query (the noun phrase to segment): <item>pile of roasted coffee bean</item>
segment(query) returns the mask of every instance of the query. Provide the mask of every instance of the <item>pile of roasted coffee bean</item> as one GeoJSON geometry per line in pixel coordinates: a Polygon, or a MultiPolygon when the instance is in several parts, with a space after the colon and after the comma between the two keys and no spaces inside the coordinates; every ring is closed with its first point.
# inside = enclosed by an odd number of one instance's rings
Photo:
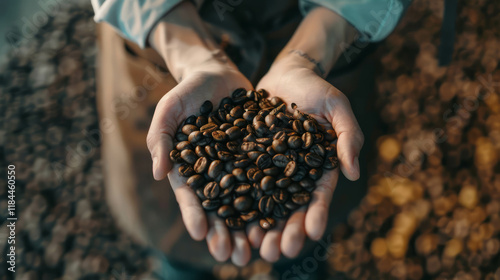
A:
{"type": "Polygon", "coordinates": [[[179,172],[182,176],[187,177],[187,183],[196,193],[202,202],[203,208],[207,211],[217,211],[217,215],[225,220],[227,226],[231,229],[243,229],[246,224],[258,220],[263,229],[268,230],[276,226],[276,219],[285,219],[294,210],[309,203],[312,192],[323,173],[323,168],[329,170],[336,168],[338,164],[335,142],[337,136],[333,130],[326,130],[312,117],[298,110],[296,105],[292,103],[293,113],[287,112],[285,103],[278,97],[269,98],[266,90],[250,91],[241,88],[234,91],[231,97],[223,98],[215,111],[210,101],[205,101],[201,106],[199,116],[192,115],[186,119],[177,132],[175,147],[170,154],[171,161],[180,163],[179,172]]]}

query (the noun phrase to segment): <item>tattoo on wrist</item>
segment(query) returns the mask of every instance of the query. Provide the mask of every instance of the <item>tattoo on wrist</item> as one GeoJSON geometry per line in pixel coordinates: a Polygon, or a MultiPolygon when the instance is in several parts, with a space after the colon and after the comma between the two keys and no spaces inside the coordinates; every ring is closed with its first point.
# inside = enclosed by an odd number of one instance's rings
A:
{"type": "Polygon", "coordinates": [[[315,65],[315,67],[319,75],[322,77],[324,76],[325,72],[323,68],[319,62],[307,54],[300,50],[293,49],[288,53],[293,53],[298,55],[306,59],[315,65]]]}

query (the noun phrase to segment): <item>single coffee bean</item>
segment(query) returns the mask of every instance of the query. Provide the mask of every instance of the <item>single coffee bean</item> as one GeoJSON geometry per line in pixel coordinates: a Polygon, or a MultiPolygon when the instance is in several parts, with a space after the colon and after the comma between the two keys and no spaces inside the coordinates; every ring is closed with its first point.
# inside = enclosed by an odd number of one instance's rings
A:
{"type": "Polygon", "coordinates": [[[252,142],[243,142],[241,145],[241,149],[243,152],[247,152],[254,151],[256,147],[256,143],[252,142]]]}
{"type": "Polygon", "coordinates": [[[188,141],[183,141],[178,143],[177,142],[176,148],[178,151],[182,151],[183,150],[188,149],[192,150],[193,148],[190,142],[188,141]]]}
{"type": "Polygon", "coordinates": [[[256,91],[252,90],[248,90],[246,93],[246,96],[248,99],[253,101],[255,99],[256,91]]]}
{"type": "Polygon", "coordinates": [[[247,176],[250,181],[255,182],[260,182],[260,180],[264,177],[264,173],[258,168],[254,167],[256,168],[250,168],[247,172],[247,176]]]}
{"type": "Polygon", "coordinates": [[[240,106],[236,106],[230,111],[230,115],[236,119],[241,118],[243,115],[244,111],[242,107],[240,106]]]}
{"type": "Polygon", "coordinates": [[[224,123],[219,126],[219,130],[221,130],[225,132],[228,129],[232,127],[233,127],[233,125],[229,123],[224,123]]]}
{"type": "Polygon", "coordinates": [[[292,181],[297,182],[303,180],[308,173],[307,169],[303,166],[299,166],[299,167],[296,173],[291,177],[292,181]]]}
{"type": "Polygon", "coordinates": [[[302,137],[296,136],[292,136],[288,138],[288,146],[292,149],[297,149],[302,148],[303,142],[301,138],[302,137]]]}
{"type": "Polygon", "coordinates": [[[219,160],[215,160],[211,162],[208,169],[208,173],[207,173],[210,178],[214,179],[219,176],[222,171],[224,168],[223,162],[219,160]]]}
{"type": "MultiPolygon", "coordinates": [[[[190,115],[192,116],[187,117],[184,123],[186,125],[191,125],[195,124],[196,118],[196,116],[194,115],[190,115]]],[[[186,133],[187,136],[190,133],[186,133]]]]}
{"type": "Polygon", "coordinates": [[[289,159],[283,154],[278,154],[274,156],[273,159],[272,159],[275,166],[281,168],[285,168],[289,161],[289,159]]]}
{"type": "Polygon", "coordinates": [[[284,178],[282,178],[276,181],[276,183],[275,183],[278,188],[287,188],[292,182],[292,180],[290,178],[286,177],[284,178]]]}
{"type": "Polygon", "coordinates": [[[269,100],[267,99],[261,99],[259,103],[259,107],[262,109],[267,109],[271,110],[273,107],[269,100]]]}
{"type": "Polygon", "coordinates": [[[201,127],[200,130],[201,132],[205,132],[210,133],[218,129],[219,126],[220,125],[212,122],[211,124],[210,122],[206,124],[201,127]]]}
{"type": "Polygon", "coordinates": [[[227,217],[225,221],[227,227],[232,230],[240,230],[244,228],[245,226],[245,222],[239,217],[227,217]]]}
{"type": "Polygon", "coordinates": [[[242,182],[243,182],[247,181],[248,177],[247,179],[246,172],[241,168],[235,168],[232,172],[232,173],[235,177],[237,181],[242,182]]]}
{"type": "Polygon", "coordinates": [[[324,164],[323,167],[328,170],[332,170],[338,167],[338,158],[335,156],[331,156],[326,159],[324,164]]]}
{"type": "Polygon", "coordinates": [[[314,141],[313,138],[312,134],[309,132],[307,132],[302,135],[303,146],[301,147],[304,149],[308,149],[312,146],[314,141]]]}
{"type": "Polygon", "coordinates": [[[218,158],[223,161],[229,161],[233,159],[233,154],[229,152],[225,151],[220,151],[216,154],[218,154],[218,158]]]}
{"type": "Polygon", "coordinates": [[[233,204],[233,205],[236,210],[240,212],[244,212],[248,211],[252,207],[253,201],[253,199],[249,196],[245,195],[237,197],[234,201],[233,204]]]}
{"type": "Polygon", "coordinates": [[[256,160],[256,164],[258,168],[262,170],[268,168],[269,166],[270,168],[273,163],[272,159],[270,155],[266,153],[261,153],[256,160]]]}
{"type": "Polygon", "coordinates": [[[275,203],[272,197],[272,196],[265,195],[259,200],[258,207],[260,212],[265,215],[271,214],[273,210],[275,203]]]}
{"type": "MultiPolygon", "coordinates": [[[[309,170],[309,175],[308,173],[309,178],[310,178],[315,181],[320,179],[322,177],[323,173],[322,169],[316,169],[314,168],[309,170]]],[[[326,165],[326,162],[325,163],[326,165]]]]}
{"type": "Polygon", "coordinates": [[[278,132],[273,136],[274,141],[275,140],[279,140],[284,142],[287,141],[287,135],[285,131],[282,130],[278,132]]]}
{"type": "Polygon", "coordinates": [[[282,104],[283,102],[281,98],[275,96],[270,99],[270,103],[274,106],[277,106],[282,104]]]}
{"type": "Polygon", "coordinates": [[[229,97],[225,97],[220,101],[219,106],[219,108],[224,108],[225,105],[232,105],[234,104],[232,99],[229,97]]]}
{"type": "Polygon", "coordinates": [[[208,122],[208,118],[205,116],[198,116],[196,120],[195,125],[200,128],[207,124],[208,122]]]}
{"type": "Polygon", "coordinates": [[[274,176],[278,176],[280,173],[281,172],[279,168],[275,166],[272,167],[268,168],[267,168],[263,170],[263,171],[265,175],[274,176]]]}
{"type": "Polygon", "coordinates": [[[224,163],[224,171],[226,171],[226,173],[232,173],[234,169],[234,160],[231,160],[224,163]]]}
{"type": "Polygon", "coordinates": [[[247,91],[245,89],[241,88],[234,90],[233,92],[231,96],[232,96],[233,103],[237,104],[241,104],[247,101],[248,99],[246,95],[247,95],[247,91]]]}
{"type": "Polygon", "coordinates": [[[226,174],[225,177],[224,175],[220,181],[220,187],[224,189],[226,189],[234,185],[236,181],[236,179],[234,175],[230,174],[226,174]]]}
{"type": "Polygon", "coordinates": [[[216,130],[212,132],[212,136],[214,140],[218,142],[222,142],[227,141],[227,137],[228,138],[225,132],[220,130],[216,130]]]}
{"type": "Polygon", "coordinates": [[[202,175],[196,174],[194,175],[189,177],[187,181],[187,186],[188,184],[191,188],[196,189],[201,187],[204,186],[205,182],[204,178],[202,175]]]}
{"type": "Polygon", "coordinates": [[[315,184],[313,180],[306,177],[307,178],[305,178],[299,182],[299,185],[306,190],[310,192],[311,191],[315,188],[315,184]]]}
{"type": "Polygon", "coordinates": [[[337,138],[337,134],[336,134],[335,130],[327,130],[325,136],[325,140],[332,142],[333,141],[337,138]]]}
{"type": "Polygon", "coordinates": [[[188,135],[194,131],[198,131],[199,129],[196,125],[192,124],[187,124],[182,127],[182,132],[187,135],[188,135]]]}
{"type": "Polygon", "coordinates": [[[248,158],[252,160],[257,160],[259,156],[264,154],[264,153],[257,151],[252,151],[247,153],[248,158]]]}
{"type": "MultiPolygon", "coordinates": [[[[254,126],[255,131],[257,136],[260,137],[264,137],[268,131],[268,128],[265,123],[261,121],[257,121],[254,126]]],[[[256,118],[258,117],[260,116],[256,116],[256,118]]]]}
{"type": "Polygon", "coordinates": [[[246,111],[243,115],[243,118],[248,122],[252,122],[256,115],[257,115],[257,111],[255,110],[248,110],[250,111],[246,111]]]}
{"type": "Polygon", "coordinates": [[[290,210],[283,205],[281,204],[277,204],[274,208],[273,213],[273,217],[279,219],[283,219],[288,217],[290,213],[290,210]]]}
{"type": "MultiPolygon", "coordinates": [[[[214,116],[218,119],[220,123],[218,124],[219,126],[223,123],[227,121],[226,120],[227,113],[225,109],[219,109],[215,112],[214,116]]],[[[234,121],[233,119],[231,122],[234,121]]]]}
{"type": "Polygon", "coordinates": [[[179,133],[176,133],[175,137],[177,141],[181,142],[182,141],[186,141],[188,140],[188,136],[185,134],[181,132],[177,132],[179,133]]]}
{"type": "Polygon", "coordinates": [[[283,112],[279,112],[281,113],[276,114],[276,117],[282,121],[284,123],[289,123],[291,119],[291,118],[284,113],[283,112]]]}
{"type": "Polygon", "coordinates": [[[250,223],[256,220],[259,216],[259,212],[256,210],[252,210],[247,213],[241,214],[240,217],[244,222],[249,223],[250,223]]]}
{"type": "Polygon", "coordinates": [[[273,148],[275,152],[279,154],[283,153],[287,150],[287,146],[285,142],[280,140],[273,140],[272,145],[273,148]]]}
{"type": "Polygon", "coordinates": [[[233,126],[231,127],[225,131],[225,133],[231,141],[232,140],[239,139],[242,135],[241,129],[237,126],[233,126]]]}
{"type": "Polygon", "coordinates": [[[216,199],[217,200],[214,200],[207,199],[202,202],[202,206],[206,211],[210,211],[215,210],[219,208],[221,204],[220,200],[216,199]]]}
{"type": "Polygon", "coordinates": [[[262,178],[260,182],[261,189],[266,192],[273,190],[275,186],[275,179],[271,176],[266,176],[262,178]]]}
{"type": "Polygon", "coordinates": [[[296,120],[293,121],[292,126],[294,131],[300,134],[302,134],[306,131],[305,130],[301,121],[296,119],[296,120]]]}
{"type": "Polygon", "coordinates": [[[271,217],[267,217],[260,219],[259,224],[261,228],[265,230],[269,230],[273,229],[276,225],[276,221],[271,217]]]}
{"type": "Polygon", "coordinates": [[[205,157],[201,157],[197,159],[193,167],[194,171],[199,174],[206,172],[207,169],[209,165],[209,160],[205,157]]]}
{"type": "Polygon", "coordinates": [[[292,201],[296,204],[300,205],[301,206],[308,204],[311,198],[311,196],[309,192],[305,191],[299,191],[301,192],[294,193],[292,196],[292,201]]]}
{"type": "Polygon", "coordinates": [[[238,153],[240,146],[237,141],[230,141],[226,143],[226,147],[230,152],[234,153],[238,153]]]}
{"type": "Polygon", "coordinates": [[[276,116],[271,114],[270,114],[265,117],[265,122],[268,127],[270,127],[275,124],[276,124],[278,120],[276,116]]]}
{"type": "Polygon", "coordinates": [[[291,200],[288,200],[288,201],[284,203],[284,206],[288,209],[292,211],[293,211],[299,208],[301,206],[295,203],[291,200]]]}
{"type": "Polygon", "coordinates": [[[313,168],[317,168],[322,166],[324,161],[322,157],[314,153],[307,153],[304,159],[306,164],[311,167],[313,168]]]}
{"type": "Polygon", "coordinates": [[[254,101],[247,101],[243,106],[244,109],[247,110],[258,110],[259,108],[258,104],[254,101]]]}
{"type": "Polygon", "coordinates": [[[190,164],[194,164],[198,158],[194,152],[194,151],[188,149],[181,151],[181,157],[185,162],[190,164]]]}
{"type": "Polygon", "coordinates": [[[181,153],[177,150],[172,150],[169,155],[171,160],[175,163],[180,163],[182,162],[181,153]]]}
{"type": "Polygon", "coordinates": [[[213,109],[213,105],[211,101],[207,100],[201,105],[200,110],[200,114],[203,115],[208,115],[213,109]]]}
{"type": "Polygon", "coordinates": [[[317,128],[316,124],[312,121],[308,119],[303,122],[304,129],[309,132],[312,133],[317,133],[317,128]]]}
{"type": "Polygon", "coordinates": [[[230,205],[221,205],[217,211],[217,215],[222,218],[224,219],[230,217],[235,216],[237,213],[234,208],[230,205]]]}
{"type": "Polygon", "coordinates": [[[200,131],[193,131],[193,132],[189,134],[188,141],[193,144],[194,144],[200,141],[203,137],[203,133],[200,131]]]}
{"type": "Polygon", "coordinates": [[[218,156],[217,151],[214,147],[210,146],[205,146],[205,151],[208,156],[213,159],[218,159],[218,156]]]}
{"type": "MultiPolygon", "coordinates": [[[[247,122],[244,118],[240,118],[236,119],[233,123],[233,127],[234,126],[241,128],[245,128],[246,127],[248,123],[247,122]]],[[[226,133],[228,133],[227,130],[226,133]]]]}
{"type": "Polygon", "coordinates": [[[309,151],[318,155],[322,157],[323,158],[325,157],[326,151],[325,147],[319,144],[313,144],[309,151]]]}
{"type": "Polygon", "coordinates": [[[207,199],[215,199],[219,195],[220,189],[219,185],[215,182],[210,182],[206,184],[204,188],[204,194],[207,199]]]}
{"type": "Polygon", "coordinates": [[[187,164],[182,164],[179,168],[178,170],[180,175],[184,177],[189,177],[196,174],[192,167],[187,164]]]}
{"type": "Polygon", "coordinates": [[[288,191],[287,191],[283,189],[276,189],[273,193],[272,197],[276,203],[281,204],[285,203],[288,199],[289,195],[288,191]]]}
{"type": "Polygon", "coordinates": [[[298,193],[296,192],[302,191],[302,188],[299,183],[295,182],[291,183],[287,188],[287,190],[288,192],[293,194],[294,193],[298,193]]]}
{"type": "Polygon", "coordinates": [[[296,162],[294,161],[289,161],[289,162],[286,166],[284,171],[284,175],[287,177],[291,177],[295,175],[295,174],[298,170],[298,166],[296,162]]]}
{"type": "Polygon", "coordinates": [[[239,195],[243,195],[248,193],[250,192],[252,188],[250,184],[246,183],[237,183],[235,187],[234,192],[239,195]]]}

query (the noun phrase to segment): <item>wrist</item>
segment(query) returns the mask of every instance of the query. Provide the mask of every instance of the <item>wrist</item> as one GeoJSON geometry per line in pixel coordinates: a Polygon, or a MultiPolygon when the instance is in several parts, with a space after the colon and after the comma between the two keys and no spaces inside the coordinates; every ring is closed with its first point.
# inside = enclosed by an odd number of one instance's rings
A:
{"type": "Polygon", "coordinates": [[[179,82],[185,76],[197,69],[235,67],[227,56],[216,43],[200,18],[196,9],[190,1],[184,1],[174,8],[161,19],[152,31],[149,37],[150,44],[163,58],[169,70],[175,79],[179,82]]]}

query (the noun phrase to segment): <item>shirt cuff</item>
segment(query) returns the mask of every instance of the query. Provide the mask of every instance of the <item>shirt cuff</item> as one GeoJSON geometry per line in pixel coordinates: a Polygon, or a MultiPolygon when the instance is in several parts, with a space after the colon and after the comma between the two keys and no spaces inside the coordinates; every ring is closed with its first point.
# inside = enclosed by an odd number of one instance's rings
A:
{"type": "Polygon", "coordinates": [[[300,0],[300,7],[301,11],[304,15],[317,6],[322,6],[336,12],[357,29],[360,34],[359,41],[370,42],[377,42],[382,40],[390,34],[396,26],[406,9],[410,4],[412,0],[338,0],[334,1],[322,0],[300,0]]]}
{"type": "Polygon", "coordinates": [[[149,34],[156,24],[166,13],[183,0],[96,0],[92,0],[92,4],[95,13],[94,20],[97,22],[106,22],[115,28],[123,37],[136,43],[142,48],[146,47],[149,34]]]}

